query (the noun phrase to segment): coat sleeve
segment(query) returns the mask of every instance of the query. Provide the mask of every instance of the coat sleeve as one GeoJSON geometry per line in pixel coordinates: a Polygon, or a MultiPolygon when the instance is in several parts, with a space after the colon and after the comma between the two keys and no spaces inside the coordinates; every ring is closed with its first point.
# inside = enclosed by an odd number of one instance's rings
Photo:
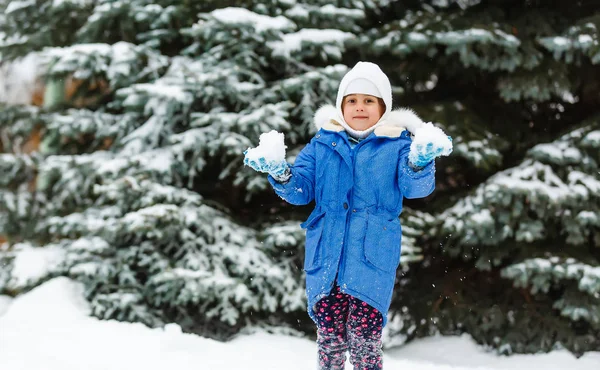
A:
{"type": "Polygon", "coordinates": [[[309,203],[314,199],[315,185],[315,141],[314,139],[305,147],[304,147],[298,155],[294,164],[290,169],[291,173],[290,179],[285,183],[279,183],[269,174],[268,179],[277,195],[289,203],[296,205],[304,205],[309,203]]]}
{"type": "Polygon", "coordinates": [[[409,154],[411,140],[408,137],[404,146],[401,152],[398,165],[399,183],[400,189],[404,197],[411,199],[425,197],[431,194],[435,188],[435,161],[433,160],[424,167],[419,170],[416,170],[411,167],[408,162],[408,152],[409,154]]]}

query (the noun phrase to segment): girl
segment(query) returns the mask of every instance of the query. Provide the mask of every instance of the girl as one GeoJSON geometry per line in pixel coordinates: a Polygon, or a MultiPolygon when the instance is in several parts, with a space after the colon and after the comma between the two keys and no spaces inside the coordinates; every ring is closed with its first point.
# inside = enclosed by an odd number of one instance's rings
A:
{"type": "Polygon", "coordinates": [[[442,144],[420,139],[426,145],[411,145],[415,131],[425,124],[410,110],[392,111],[392,93],[390,81],[376,64],[360,61],[340,82],[335,106],[325,106],[316,111],[315,118],[318,132],[310,142],[299,154],[291,167],[284,161],[266,163],[263,157],[259,162],[246,156],[245,163],[258,171],[269,173],[269,181],[278,195],[291,204],[300,205],[315,201],[315,208],[302,226],[306,231],[305,255],[306,289],[309,315],[317,325],[319,369],[343,369],[348,349],[354,369],[382,369],[382,328],[386,323],[398,266],[400,261],[401,227],[399,220],[403,198],[421,198],[431,194],[435,186],[435,156],[450,154],[442,144]]]}

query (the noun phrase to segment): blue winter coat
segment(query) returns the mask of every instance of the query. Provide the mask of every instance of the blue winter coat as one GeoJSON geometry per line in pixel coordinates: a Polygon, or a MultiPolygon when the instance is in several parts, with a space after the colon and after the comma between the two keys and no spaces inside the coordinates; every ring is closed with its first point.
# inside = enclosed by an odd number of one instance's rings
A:
{"type": "Polygon", "coordinates": [[[314,320],[315,316],[313,309],[318,300],[329,294],[336,280],[342,291],[370,304],[381,312],[386,323],[401,252],[401,226],[399,220],[403,198],[420,198],[431,194],[435,187],[434,162],[417,172],[408,166],[407,157],[411,142],[410,133],[402,127],[403,122],[413,121],[413,129],[416,115],[409,111],[391,112],[386,124],[378,127],[366,138],[352,148],[343,127],[333,119],[325,123],[305,148],[300,152],[291,168],[292,178],[282,185],[269,176],[269,180],[278,195],[291,204],[302,205],[315,201],[315,208],[305,222],[300,225],[306,229],[306,240],[304,268],[306,275],[306,290],[309,316],[314,320]]]}

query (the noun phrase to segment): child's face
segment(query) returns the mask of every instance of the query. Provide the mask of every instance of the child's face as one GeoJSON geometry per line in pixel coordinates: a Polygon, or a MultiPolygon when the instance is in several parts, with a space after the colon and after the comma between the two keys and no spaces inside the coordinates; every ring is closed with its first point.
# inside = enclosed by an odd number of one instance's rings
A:
{"type": "Polygon", "coordinates": [[[357,94],[351,94],[344,97],[342,107],[344,119],[351,128],[358,131],[363,131],[371,127],[377,123],[383,114],[384,109],[379,102],[377,97],[371,95],[357,94]]]}

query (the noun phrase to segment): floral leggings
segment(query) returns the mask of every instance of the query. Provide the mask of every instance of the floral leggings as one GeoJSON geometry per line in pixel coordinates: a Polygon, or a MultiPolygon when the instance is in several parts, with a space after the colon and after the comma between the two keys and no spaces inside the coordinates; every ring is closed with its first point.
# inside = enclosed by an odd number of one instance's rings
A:
{"type": "Polygon", "coordinates": [[[355,370],[361,370],[382,369],[382,343],[381,339],[383,318],[381,312],[364,302],[340,291],[340,289],[336,284],[330,295],[318,301],[315,307],[315,312],[317,327],[317,337],[319,364],[319,369],[338,369],[343,370],[346,359],[346,351],[350,351],[350,361],[355,370]]]}

